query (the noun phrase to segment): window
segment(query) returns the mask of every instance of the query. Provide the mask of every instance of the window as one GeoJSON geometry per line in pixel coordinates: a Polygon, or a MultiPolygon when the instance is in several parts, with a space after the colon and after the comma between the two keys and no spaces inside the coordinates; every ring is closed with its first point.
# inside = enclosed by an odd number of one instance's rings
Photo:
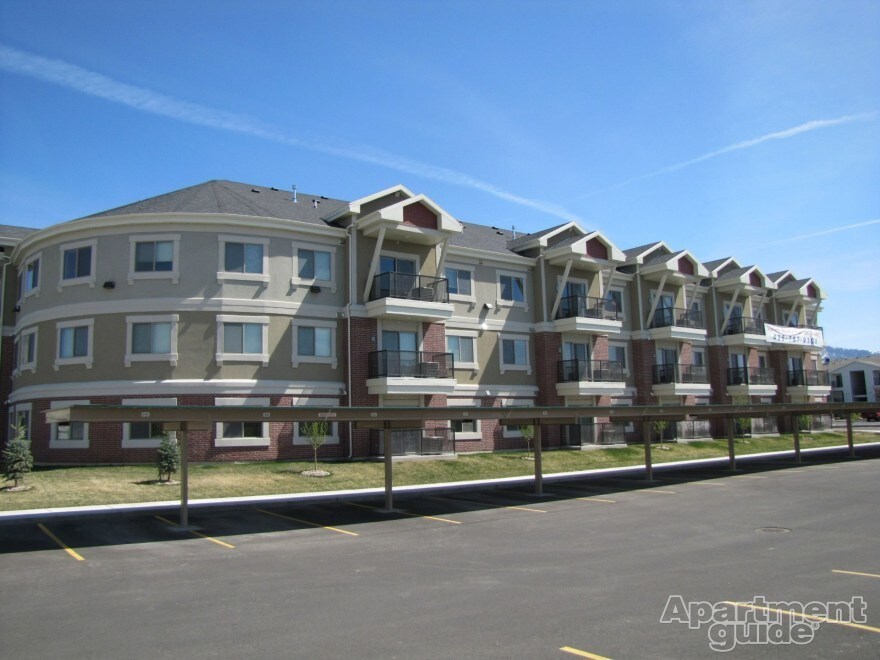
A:
{"type": "Polygon", "coordinates": [[[174,234],[162,235],[130,236],[130,271],[128,277],[129,284],[138,279],[170,279],[176,284],[179,280],[179,248],[180,236],[174,234]]]}
{"type": "Polygon", "coordinates": [[[222,235],[218,237],[220,249],[220,270],[218,274],[218,281],[236,280],[241,281],[255,281],[267,284],[269,280],[268,269],[268,239],[259,239],[248,237],[222,235]]]}
{"type": "MultiPolygon", "coordinates": [[[[532,407],[535,403],[531,400],[525,399],[502,399],[502,408],[521,407],[532,407]]],[[[505,425],[501,425],[502,431],[502,437],[506,439],[518,438],[522,438],[522,434],[519,426],[505,425]]],[[[535,428],[535,437],[533,440],[537,439],[538,430],[535,428]]],[[[527,423],[523,422],[523,425],[528,425],[527,423]]]]}
{"type": "Polygon", "coordinates": [[[292,283],[302,285],[316,285],[330,287],[331,291],[335,291],[335,247],[318,244],[304,244],[296,241],[293,245],[293,272],[292,283]]]}
{"type": "Polygon", "coordinates": [[[609,361],[619,363],[624,372],[627,372],[628,366],[625,346],[617,345],[609,345],[609,361]]]}
{"type": "Polygon", "coordinates": [[[10,422],[13,428],[9,430],[9,434],[14,434],[19,426],[23,426],[25,430],[25,437],[30,439],[31,433],[31,419],[32,403],[18,404],[10,408],[10,422]]]}
{"type": "MultiPolygon", "coordinates": [[[[831,374],[831,383],[832,387],[837,388],[843,388],[843,383],[842,374],[831,374]]],[[[874,373],[880,373],[879,371],[874,373]]]]}
{"type": "MultiPolygon", "coordinates": [[[[454,430],[456,440],[482,440],[481,424],[479,420],[471,419],[464,420],[454,420],[450,422],[450,426],[454,430]]],[[[451,399],[448,403],[448,407],[478,407],[482,404],[479,399],[451,399]]]]}
{"type": "Polygon", "coordinates": [[[59,287],[88,283],[91,287],[95,285],[95,261],[94,257],[97,245],[97,241],[89,241],[61,246],[61,275],[59,287]]]}
{"type": "Polygon", "coordinates": [[[529,360],[529,354],[528,339],[511,336],[501,336],[500,341],[501,345],[500,356],[500,370],[502,374],[509,370],[517,370],[531,372],[529,360]]]}
{"type": "Polygon", "coordinates": [[[293,342],[292,363],[294,367],[303,362],[309,363],[330,364],[334,369],[337,365],[336,348],[336,323],[331,321],[296,320],[291,321],[293,342]]]}
{"type": "MultiPolygon", "coordinates": [[[[219,422],[215,425],[216,429],[215,447],[241,447],[245,446],[266,447],[270,446],[269,423],[251,422],[229,421],[231,422],[219,422]]],[[[264,407],[269,405],[269,398],[219,397],[215,399],[215,407],[231,406],[247,406],[264,407]]]]}
{"type": "Polygon", "coordinates": [[[783,311],[783,325],[791,327],[797,327],[799,323],[799,317],[797,312],[792,313],[787,311],[783,311]]]}
{"type": "Polygon", "coordinates": [[[692,365],[697,366],[705,366],[705,354],[703,350],[694,349],[692,353],[692,365]]]}
{"type": "Polygon", "coordinates": [[[262,362],[264,366],[268,365],[268,331],[269,317],[218,315],[217,320],[217,343],[218,347],[216,357],[218,364],[228,361],[235,361],[262,362]]]}
{"type": "Polygon", "coordinates": [[[447,334],[446,339],[447,351],[453,355],[455,368],[465,368],[478,369],[476,347],[476,332],[472,333],[468,333],[460,332],[460,334],[453,335],[447,334]]]}
{"type": "Polygon", "coordinates": [[[451,299],[474,301],[473,286],[473,270],[459,267],[446,267],[444,273],[448,283],[448,292],[451,299]]]}
{"type": "Polygon", "coordinates": [[[504,304],[509,306],[516,305],[525,306],[526,301],[525,290],[525,276],[520,274],[506,273],[499,273],[498,278],[498,296],[499,304],[504,304]]]}
{"type": "MultiPolygon", "coordinates": [[[[294,403],[295,406],[311,407],[322,407],[326,406],[328,411],[339,406],[339,399],[335,399],[312,397],[300,397],[294,403]]],[[[305,421],[294,424],[292,441],[293,445],[309,445],[309,437],[306,432],[305,421]]],[[[334,422],[328,422],[327,427],[327,432],[325,444],[331,445],[339,443],[339,439],[338,424],[334,422]]]]}
{"type": "Polygon", "coordinates": [[[60,322],[56,324],[58,338],[56,358],[54,368],[64,365],[75,364],[84,364],[90,369],[93,362],[93,333],[94,321],[90,319],[73,321],[60,322]]]}
{"type": "Polygon", "coordinates": [[[127,331],[125,366],[130,366],[133,361],[168,361],[172,366],[176,366],[178,362],[177,337],[179,315],[162,315],[160,316],[134,316],[126,317],[127,331]]]}
{"type": "Polygon", "coordinates": [[[37,328],[31,328],[20,333],[14,342],[13,359],[13,373],[17,374],[27,370],[32,372],[36,370],[37,353],[37,328]]]}
{"type": "Polygon", "coordinates": [[[39,294],[41,253],[37,253],[26,260],[20,272],[19,287],[19,300],[30,296],[39,294]]]}
{"type": "MultiPolygon", "coordinates": [[[[50,424],[50,440],[49,447],[57,449],[85,449],[89,447],[89,424],[82,422],[71,422],[67,424],[50,424]]],[[[49,404],[51,409],[63,408],[74,405],[88,405],[90,400],[66,400],[64,401],[53,401],[49,404]]]]}
{"type": "MultiPolygon", "coordinates": [[[[162,424],[158,422],[143,421],[123,424],[122,449],[151,449],[159,447],[164,434],[162,424]]],[[[128,406],[150,405],[155,406],[177,406],[177,398],[145,398],[123,399],[122,406],[128,406]]]]}

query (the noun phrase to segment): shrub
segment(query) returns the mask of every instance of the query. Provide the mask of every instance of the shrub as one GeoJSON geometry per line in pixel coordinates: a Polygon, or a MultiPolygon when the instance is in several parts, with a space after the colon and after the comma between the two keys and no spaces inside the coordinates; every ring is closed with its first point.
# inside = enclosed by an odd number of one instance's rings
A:
{"type": "Polygon", "coordinates": [[[313,450],[314,466],[314,472],[316,475],[320,472],[318,468],[318,460],[317,455],[319,448],[325,444],[328,431],[328,425],[326,421],[305,422],[301,427],[302,432],[307,436],[309,443],[313,450]]]}
{"type": "Polygon", "coordinates": [[[173,474],[179,470],[181,461],[180,450],[176,438],[172,438],[170,433],[164,433],[159,447],[157,451],[157,468],[159,481],[170,481],[173,474]]]}
{"type": "Polygon", "coordinates": [[[22,423],[17,426],[13,425],[14,434],[12,439],[10,439],[2,453],[4,466],[2,474],[5,480],[13,481],[16,489],[23,483],[25,475],[33,470],[33,457],[30,450],[30,442],[27,437],[27,429],[22,423]]]}
{"type": "Polygon", "coordinates": [[[530,456],[531,446],[531,442],[535,434],[533,425],[523,425],[519,426],[519,430],[523,438],[526,440],[527,456],[528,458],[530,456]]]}

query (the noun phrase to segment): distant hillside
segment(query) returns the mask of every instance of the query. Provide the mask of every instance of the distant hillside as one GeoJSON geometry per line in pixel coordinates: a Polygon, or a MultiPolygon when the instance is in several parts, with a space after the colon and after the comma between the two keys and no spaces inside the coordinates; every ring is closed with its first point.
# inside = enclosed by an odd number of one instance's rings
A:
{"type": "Polygon", "coordinates": [[[826,346],[825,351],[832,360],[865,357],[872,355],[870,351],[866,350],[843,348],[830,346],[826,346]]]}

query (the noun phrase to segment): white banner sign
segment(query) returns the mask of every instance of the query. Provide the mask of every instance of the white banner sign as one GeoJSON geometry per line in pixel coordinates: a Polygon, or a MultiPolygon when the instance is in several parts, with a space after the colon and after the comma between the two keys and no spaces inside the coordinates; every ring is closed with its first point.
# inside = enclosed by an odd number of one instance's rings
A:
{"type": "Polygon", "coordinates": [[[824,347],[824,339],[822,330],[820,329],[779,326],[765,323],[765,334],[768,341],[773,343],[819,347],[824,347]]]}

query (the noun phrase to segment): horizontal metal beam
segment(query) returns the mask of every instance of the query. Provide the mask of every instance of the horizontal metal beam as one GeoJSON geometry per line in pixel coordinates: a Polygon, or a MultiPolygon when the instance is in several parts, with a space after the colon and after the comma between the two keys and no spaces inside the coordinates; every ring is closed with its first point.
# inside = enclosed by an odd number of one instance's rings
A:
{"type": "Polygon", "coordinates": [[[372,428],[382,427],[382,422],[419,423],[425,420],[470,420],[495,419],[505,425],[538,424],[570,424],[581,417],[604,417],[616,421],[639,421],[786,416],[806,414],[839,414],[876,411],[880,406],[876,403],[787,403],[683,406],[614,406],[520,407],[489,408],[482,407],[414,408],[311,407],[193,406],[154,406],[144,405],[122,406],[94,404],[78,405],[45,411],[47,423],[90,422],[161,422],[212,423],[220,421],[263,422],[298,422],[302,421],[365,422],[372,428]]]}

